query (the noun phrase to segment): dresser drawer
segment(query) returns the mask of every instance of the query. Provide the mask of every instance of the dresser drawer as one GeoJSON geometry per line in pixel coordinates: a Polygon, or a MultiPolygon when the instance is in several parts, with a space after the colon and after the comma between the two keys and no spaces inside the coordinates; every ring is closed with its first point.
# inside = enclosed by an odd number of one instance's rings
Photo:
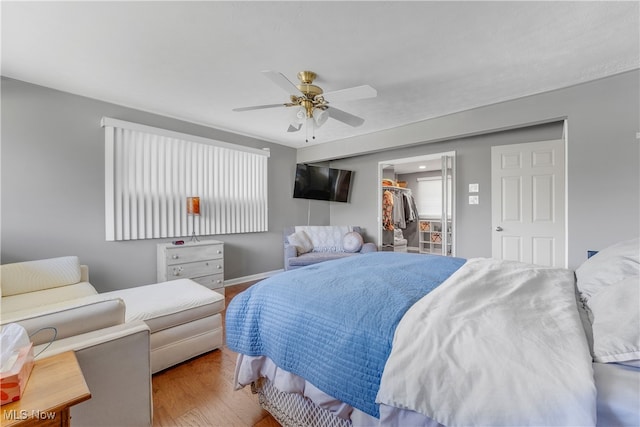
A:
{"type": "Polygon", "coordinates": [[[192,278],[192,280],[202,285],[214,290],[224,289],[224,276],[221,272],[221,274],[216,274],[205,276],[192,278]]]}
{"type": "Polygon", "coordinates": [[[165,252],[165,261],[167,265],[180,264],[187,262],[206,260],[221,259],[224,257],[224,248],[223,244],[213,244],[215,245],[188,246],[167,248],[165,252]]]}
{"type": "Polygon", "coordinates": [[[215,275],[222,275],[224,268],[224,243],[216,240],[209,240],[200,242],[187,242],[182,245],[177,245],[170,243],[157,244],[157,280],[160,282],[182,278],[194,278],[215,275]]]}
{"type": "Polygon", "coordinates": [[[224,267],[222,259],[217,259],[215,260],[208,260],[184,263],[180,264],[175,264],[167,266],[167,280],[171,280],[179,278],[192,278],[196,277],[223,273],[223,269],[224,267]]]}

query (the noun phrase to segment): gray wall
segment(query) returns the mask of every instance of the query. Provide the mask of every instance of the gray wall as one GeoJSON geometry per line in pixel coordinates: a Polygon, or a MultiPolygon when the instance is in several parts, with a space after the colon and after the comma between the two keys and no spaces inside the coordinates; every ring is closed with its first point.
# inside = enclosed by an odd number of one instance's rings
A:
{"type": "Polygon", "coordinates": [[[496,132],[501,130],[526,127],[531,124],[552,122],[568,118],[568,151],[567,155],[568,179],[568,265],[574,269],[584,260],[588,249],[600,249],[618,241],[638,236],[640,227],[640,163],[639,142],[635,136],[640,130],[640,70],[546,93],[475,109],[342,142],[298,150],[298,161],[315,161],[343,158],[331,162],[332,166],[356,170],[351,206],[331,205],[331,223],[360,223],[372,236],[377,234],[377,161],[455,150],[457,155],[458,256],[491,256],[490,169],[490,146],[555,138],[560,136],[558,127],[535,127],[519,132],[496,132]],[[471,206],[465,203],[469,183],[480,183],[480,205],[471,206]]]}
{"type": "Polygon", "coordinates": [[[456,255],[462,257],[491,257],[491,222],[490,189],[491,177],[490,162],[491,146],[557,139],[561,137],[562,123],[556,123],[534,126],[523,129],[499,132],[491,134],[436,143],[428,143],[417,146],[360,156],[331,162],[332,166],[356,171],[354,176],[359,178],[352,187],[352,200],[356,199],[360,203],[357,207],[341,206],[332,203],[331,222],[335,224],[349,224],[357,222],[366,228],[366,234],[373,239],[377,239],[378,217],[378,183],[377,168],[380,161],[413,157],[452,151],[456,152],[456,241],[456,255]],[[468,205],[468,183],[479,183],[480,205],[468,205]]]}
{"type": "MultiPolygon", "coordinates": [[[[173,239],[160,239],[106,243],[104,217],[104,133],[99,120],[106,116],[256,148],[270,147],[269,172],[269,232],[206,237],[225,241],[225,280],[283,269],[282,239],[281,234],[284,226],[307,223],[308,201],[292,199],[296,152],[291,148],[62,92],[2,77],[1,86],[2,153],[1,167],[1,262],[5,263],[68,255],[78,255],[83,263],[89,265],[91,281],[100,292],[156,282],[156,244],[173,239]]],[[[312,202],[312,224],[329,224],[329,202],[312,202]]]]}
{"type": "Polygon", "coordinates": [[[2,78],[1,228],[1,263],[75,254],[91,268],[91,280],[101,292],[155,282],[155,245],[168,239],[107,243],[104,238],[104,133],[99,124],[102,115],[257,148],[270,147],[269,174],[269,232],[214,237],[226,243],[225,278],[232,279],[282,269],[281,232],[285,225],[307,224],[309,211],[311,224],[348,224],[364,226],[367,241],[377,239],[378,216],[377,207],[377,161],[456,150],[457,160],[458,256],[490,256],[490,146],[559,138],[560,124],[529,126],[535,123],[551,123],[567,118],[569,123],[568,171],[569,267],[580,265],[588,249],[597,249],[620,240],[640,235],[640,155],[636,133],[640,130],[639,71],[634,71],[594,82],[464,112],[339,143],[314,146],[296,151],[290,148],[9,79],[2,78]],[[325,161],[342,158],[330,162],[332,167],[355,170],[350,203],[321,202],[292,199],[295,163],[325,161]],[[480,205],[466,205],[468,183],[480,183],[480,205]]]}

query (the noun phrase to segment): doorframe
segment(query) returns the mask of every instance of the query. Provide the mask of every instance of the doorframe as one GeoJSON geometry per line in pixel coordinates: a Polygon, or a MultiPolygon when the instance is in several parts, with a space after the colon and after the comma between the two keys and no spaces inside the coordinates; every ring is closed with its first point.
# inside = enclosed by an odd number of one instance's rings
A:
{"type": "Polygon", "coordinates": [[[566,117],[563,121],[563,130],[561,138],[563,140],[564,148],[564,198],[565,225],[564,223],[565,252],[564,256],[565,260],[564,264],[564,268],[568,268],[569,256],[569,185],[569,173],[568,160],[569,156],[568,141],[568,120],[566,117]]]}
{"type": "Polygon", "coordinates": [[[443,156],[452,156],[452,187],[453,193],[452,202],[452,217],[451,221],[452,233],[452,251],[451,256],[455,256],[457,244],[457,236],[456,218],[457,214],[456,203],[456,169],[455,165],[456,161],[456,150],[436,153],[409,157],[384,160],[378,162],[377,213],[377,246],[380,251],[382,247],[382,200],[383,192],[382,188],[383,172],[384,166],[391,165],[397,165],[424,161],[439,160],[443,156]]]}

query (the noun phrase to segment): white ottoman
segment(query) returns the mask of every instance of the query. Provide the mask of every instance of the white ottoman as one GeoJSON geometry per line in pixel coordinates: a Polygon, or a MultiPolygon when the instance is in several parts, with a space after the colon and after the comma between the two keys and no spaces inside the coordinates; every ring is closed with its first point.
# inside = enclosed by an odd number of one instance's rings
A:
{"type": "Polygon", "coordinates": [[[125,321],[142,320],[150,327],[151,364],[152,374],[201,354],[221,347],[223,343],[223,334],[221,313],[225,307],[224,296],[189,279],[170,281],[100,294],[122,298],[126,305],[125,321]]]}

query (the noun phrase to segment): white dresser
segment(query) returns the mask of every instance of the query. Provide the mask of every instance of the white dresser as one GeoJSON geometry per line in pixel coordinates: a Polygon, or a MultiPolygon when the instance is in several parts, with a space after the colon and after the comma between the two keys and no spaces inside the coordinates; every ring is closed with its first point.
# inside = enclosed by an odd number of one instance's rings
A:
{"type": "Polygon", "coordinates": [[[157,278],[158,282],[168,281],[183,278],[189,278],[224,295],[224,251],[223,242],[211,240],[196,242],[186,242],[182,245],[176,245],[169,243],[157,245],[157,278]]]}

